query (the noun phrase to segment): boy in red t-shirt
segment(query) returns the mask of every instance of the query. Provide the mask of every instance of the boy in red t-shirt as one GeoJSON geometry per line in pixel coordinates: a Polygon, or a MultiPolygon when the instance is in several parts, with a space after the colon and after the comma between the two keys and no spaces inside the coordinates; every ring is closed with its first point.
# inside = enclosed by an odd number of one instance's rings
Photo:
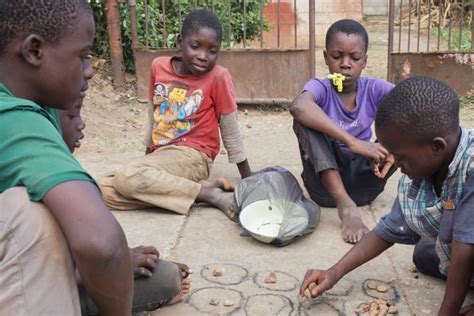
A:
{"type": "Polygon", "coordinates": [[[222,27],[220,21],[212,12],[202,9],[192,11],[184,20],[178,43],[181,53],[179,57],[157,57],[152,64],[149,92],[150,108],[150,125],[146,142],[146,156],[128,164],[116,172],[105,176],[98,181],[104,198],[109,207],[122,210],[128,210],[149,207],[161,207],[182,214],[187,214],[193,202],[205,202],[222,210],[231,220],[235,216],[232,209],[233,201],[233,184],[223,178],[211,182],[207,181],[212,163],[219,151],[220,144],[219,127],[231,163],[236,163],[242,178],[249,176],[251,171],[245,155],[237,121],[237,108],[231,75],[226,68],[216,65],[222,37],[222,27]]]}

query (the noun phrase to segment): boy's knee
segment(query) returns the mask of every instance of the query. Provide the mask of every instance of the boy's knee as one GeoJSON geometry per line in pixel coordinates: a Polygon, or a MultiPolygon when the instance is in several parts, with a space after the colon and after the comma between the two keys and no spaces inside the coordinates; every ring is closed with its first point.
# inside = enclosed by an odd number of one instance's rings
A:
{"type": "Polygon", "coordinates": [[[139,169],[135,164],[131,164],[123,167],[116,172],[113,181],[113,186],[115,189],[117,191],[125,197],[132,196],[136,186],[139,185],[141,177],[137,177],[140,173],[139,169]]]}
{"type": "Polygon", "coordinates": [[[179,267],[175,264],[169,261],[159,260],[158,264],[153,273],[151,278],[139,278],[135,279],[135,283],[134,306],[149,306],[143,310],[152,310],[165,304],[181,292],[182,284],[182,276],[179,267]]]}
{"type": "Polygon", "coordinates": [[[2,263],[2,269],[4,273],[0,274],[0,284],[4,284],[11,291],[0,295],[0,301],[7,305],[0,306],[0,313],[19,306],[19,302],[26,302],[32,306],[37,306],[38,312],[42,313],[42,308],[50,308],[54,310],[70,311],[65,314],[78,309],[77,294],[77,287],[74,275],[74,266],[67,242],[59,226],[50,211],[41,203],[31,202],[25,188],[21,187],[14,187],[0,194],[0,256],[2,263]],[[44,298],[37,293],[43,293],[48,289],[53,298],[50,303],[43,302],[44,298]],[[59,301],[63,301],[61,305],[54,307],[59,301]],[[51,280],[55,280],[52,288],[51,280]]]}
{"type": "Polygon", "coordinates": [[[163,292],[165,297],[172,298],[181,292],[182,284],[182,279],[181,272],[179,268],[175,263],[168,261],[160,260],[158,266],[160,271],[155,271],[159,273],[161,282],[163,282],[163,292]]]}
{"type": "Polygon", "coordinates": [[[35,240],[44,242],[49,241],[52,243],[57,243],[64,239],[61,229],[51,213],[44,204],[30,201],[29,197],[24,187],[15,187],[6,191],[0,195],[0,221],[4,221],[7,226],[22,238],[25,245],[30,245],[35,240]]]}

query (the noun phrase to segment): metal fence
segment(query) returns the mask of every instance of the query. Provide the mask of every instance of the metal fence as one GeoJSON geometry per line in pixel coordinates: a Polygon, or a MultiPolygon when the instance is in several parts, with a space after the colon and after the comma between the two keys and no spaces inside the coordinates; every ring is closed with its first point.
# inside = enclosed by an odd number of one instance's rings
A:
{"type": "Polygon", "coordinates": [[[288,0],[167,0],[128,0],[131,17],[132,45],[133,45],[137,78],[137,90],[140,98],[146,97],[150,66],[153,59],[159,56],[171,55],[175,53],[175,40],[180,31],[184,17],[195,8],[205,8],[214,12],[222,22],[223,28],[222,48],[219,57],[219,63],[232,73],[238,102],[252,104],[289,103],[307,80],[315,76],[315,0],[308,0],[304,13],[297,5],[302,1],[288,0]],[[288,80],[287,76],[290,69],[292,74],[292,80],[288,80]],[[305,20],[305,25],[297,25],[300,20],[305,20]],[[305,42],[301,38],[301,31],[306,37],[305,42]]]}
{"type": "Polygon", "coordinates": [[[389,53],[412,52],[425,52],[442,51],[447,52],[472,51],[474,46],[473,36],[473,21],[472,2],[469,0],[461,0],[457,1],[449,0],[390,0],[389,21],[390,25],[389,38],[389,53]]]}
{"type": "MultiPolygon", "coordinates": [[[[137,47],[150,48],[171,48],[166,42],[161,45],[152,45],[149,40],[152,30],[160,29],[164,40],[169,37],[169,24],[176,26],[176,19],[180,27],[174,29],[175,34],[181,27],[184,16],[192,10],[198,8],[205,8],[217,14],[223,23],[224,35],[223,45],[228,48],[298,48],[299,35],[298,30],[298,1],[263,0],[175,0],[138,0],[128,0],[132,19],[132,36],[137,47]],[[144,30],[144,37],[142,41],[139,40],[136,24],[137,20],[136,10],[137,4],[143,6],[144,30]],[[288,20],[290,13],[292,20],[291,26],[292,46],[282,45],[282,32],[283,28],[288,34],[288,20]],[[270,43],[265,42],[265,31],[271,31],[276,35],[276,39],[270,43]],[[285,5],[292,5],[292,12],[284,11],[285,5]],[[275,12],[264,12],[269,6],[275,8],[275,12]],[[239,16],[238,24],[232,22],[235,15],[239,16]],[[236,43],[235,28],[239,34],[236,43]],[[157,12],[152,20],[152,12],[157,12]],[[257,18],[254,12],[258,11],[257,18]],[[168,14],[172,11],[172,15],[168,14]]],[[[309,17],[313,27],[309,29],[314,29],[314,15],[309,17]]],[[[314,8],[314,0],[309,0],[309,6],[314,8]]],[[[310,36],[310,47],[314,42],[314,36],[310,36]]]]}
{"type": "Polygon", "coordinates": [[[461,95],[474,93],[474,25],[472,8],[474,4],[468,0],[389,0],[389,7],[388,80],[396,83],[408,77],[416,75],[428,75],[444,81],[453,87],[461,95]]]}

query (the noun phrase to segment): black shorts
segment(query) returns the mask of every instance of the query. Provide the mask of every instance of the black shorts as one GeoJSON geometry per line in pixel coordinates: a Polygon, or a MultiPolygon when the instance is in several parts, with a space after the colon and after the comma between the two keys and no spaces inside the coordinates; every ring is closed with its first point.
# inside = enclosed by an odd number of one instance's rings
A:
{"type": "Polygon", "coordinates": [[[339,170],[343,184],[347,192],[353,201],[359,206],[368,204],[374,200],[384,189],[387,180],[397,169],[393,165],[385,177],[386,178],[380,179],[373,173],[370,162],[367,158],[359,155],[351,155],[342,151],[336,141],[324,134],[306,127],[294,121],[293,128],[298,140],[303,167],[302,177],[306,188],[312,200],[322,206],[329,207],[335,207],[336,203],[325,188],[319,175],[319,172],[330,169],[339,170]]]}

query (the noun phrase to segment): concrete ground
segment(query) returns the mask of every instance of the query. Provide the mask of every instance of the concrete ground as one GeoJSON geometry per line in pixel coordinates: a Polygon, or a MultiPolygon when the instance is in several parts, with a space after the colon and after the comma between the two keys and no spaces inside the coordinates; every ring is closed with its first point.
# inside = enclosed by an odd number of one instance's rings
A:
{"type": "MultiPolygon", "coordinates": [[[[355,315],[354,309],[362,302],[377,297],[393,300],[398,307],[401,315],[434,315],[439,308],[444,292],[444,282],[419,274],[410,272],[412,247],[396,245],[374,260],[347,275],[335,288],[311,303],[308,309],[300,304],[297,296],[299,285],[307,268],[328,268],[352,247],[343,241],[340,232],[340,223],[335,209],[323,208],[320,223],[313,233],[286,247],[280,248],[261,243],[250,237],[241,236],[242,230],[240,226],[228,220],[219,210],[203,205],[195,205],[187,217],[160,210],[113,212],[126,232],[130,246],[154,244],[159,250],[162,257],[186,263],[192,268],[192,291],[185,302],[149,314],[152,315],[208,315],[355,315]],[[366,280],[376,280],[389,286],[389,292],[382,294],[364,288],[366,280]],[[277,273],[277,284],[267,284],[262,281],[271,270],[277,273]],[[211,276],[214,268],[223,269],[223,275],[219,277],[211,276]],[[209,305],[211,298],[219,299],[218,306],[209,305]],[[225,300],[233,306],[223,306],[225,300]]],[[[292,131],[290,115],[286,112],[261,112],[252,109],[247,115],[241,111],[240,118],[246,149],[252,169],[256,170],[269,166],[280,165],[291,171],[300,180],[301,165],[296,139],[292,131]]],[[[125,153],[78,154],[78,158],[91,173],[96,176],[117,168],[131,159],[143,154],[137,150],[125,153]]],[[[373,227],[381,216],[388,212],[396,193],[396,184],[399,177],[397,172],[388,182],[385,192],[375,200],[373,204],[362,208],[363,219],[369,227],[373,227]]],[[[211,179],[221,174],[238,182],[237,166],[227,164],[227,156],[221,152],[214,164],[211,179]]],[[[473,301],[472,291],[467,300],[473,301]]]]}

